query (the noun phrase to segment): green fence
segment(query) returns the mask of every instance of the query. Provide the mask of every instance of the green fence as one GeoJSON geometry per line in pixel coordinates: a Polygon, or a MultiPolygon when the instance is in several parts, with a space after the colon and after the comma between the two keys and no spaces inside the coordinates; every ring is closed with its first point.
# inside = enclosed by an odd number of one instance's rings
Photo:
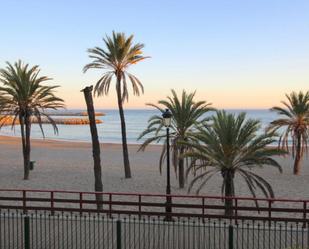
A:
{"type": "Polygon", "coordinates": [[[307,224],[301,223],[254,221],[240,221],[236,224],[230,220],[210,219],[174,218],[173,222],[164,222],[161,217],[141,217],[127,216],[111,217],[96,213],[83,214],[65,213],[57,213],[53,215],[47,212],[35,212],[27,214],[12,210],[2,210],[0,214],[0,249],[43,249],[54,248],[94,249],[99,248],[114,249],[139,249],[143,248],[152,249],[194,249],[198,248],[217,249],[251,249],[259,248],[264,249],[309,248],[308,231],[307,224]]]}

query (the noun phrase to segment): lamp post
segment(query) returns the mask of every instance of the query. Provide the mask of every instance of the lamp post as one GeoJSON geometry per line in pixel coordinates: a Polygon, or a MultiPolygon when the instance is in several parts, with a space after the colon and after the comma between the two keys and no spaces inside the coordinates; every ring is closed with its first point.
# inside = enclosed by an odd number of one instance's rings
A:
{"type": "Polygon", "coordinates": [[[172,209],[171,205],[172,203],[171,196],[170,175],[170,150],[169,131],[169,127],[171,126],[172,114],[169,110],[170,109],[166,109],[166,111],[162,114],[163,122],[164,126],[166,127],[166,131],[167,151],[167,175],[166,196],[166,216],[164,220],[165,221],[172,221],[172,219],[171,215],[172,209]]]}

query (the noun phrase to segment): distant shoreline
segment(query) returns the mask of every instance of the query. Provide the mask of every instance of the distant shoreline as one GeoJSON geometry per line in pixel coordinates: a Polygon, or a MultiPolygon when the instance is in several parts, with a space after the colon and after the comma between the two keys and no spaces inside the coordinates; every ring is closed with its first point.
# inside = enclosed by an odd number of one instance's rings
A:
{"type": "MultiPolygon", "coordinates": [[[[69,140],[56,139],[44,138],[38,139],[40,138],[31,138],[32,144],[38,145],[43,144],[41,145],[46,145],[61,144],[66,145],[70,147],[77,147],[80,145],[83,147],[88,146],[86,147],[91,147],[91,142],[87,141],[69,140]]],[[[20,143],[20,136],[14,136],[4,135],[0,134],[0,143],[4,144],[4,140],[6,140],[9,144],[13,144],[20,143]]],[[[104,147],[107,146],[115,147],[119,147],[119,149],[122,144],[121,143],[105,142],[100,142],[100,145],[104,147]]],[[[142,144],[140,143],[131,143],[127,145],[130,147],[138,147],[142,144]]],[[[148,146],[150,147],[162,147],[162,145],[158,144],[152,144],[148,146]]]]}
{"type": "MultiPolygon", "coordinates": [[[[92,146],[91,142],[87,141],[69,140],[56,139],[46,138],[31,138],[32,144],[40,145],[44,145],[45,144],[46,146],[51,145],[60,144],[66,147],[66,145],[69,147],[90,147],[92,146]]],[[[0,134],[0,144],[2,143],[4,144],[3,140],[7,140],[10,144],[13,144],[20,143],[20,136],[14,136],[4,135],[0,134]]],[[[122,145],[121,143],[105,142],[100,142],[101,147],[112,147],[122,149],[122,145]]],[[[163,146],[160,144],[151,144],[147,146],[146,150],[153,148],[160,148],[163,146]]],[[[129,143],[128,146],[131,147],[135,147],[138,149],[142,143],[129,143]]],[[[270,145],[267,147],[277,147],[274,145],[270,145]]]]}

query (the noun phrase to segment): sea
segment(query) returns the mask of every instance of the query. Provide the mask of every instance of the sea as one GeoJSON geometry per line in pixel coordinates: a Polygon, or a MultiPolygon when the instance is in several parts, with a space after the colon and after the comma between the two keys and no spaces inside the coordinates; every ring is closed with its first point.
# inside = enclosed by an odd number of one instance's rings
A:
{"type": "MultiPolygon", "coordinates": [[[[154,115],[162,115],[157,110],[141,109],[130,109],[125,111],[127,135],[128,144],[140,144],[145,140],[137,140],[138,136],[146,129],[149,118],[154,115]]],[[[120,119],[118,110],[97,109],[96,112],[102,112],[106,115],[95,117],[98,119],[102,120],[103,124],[97,124],[100,143],[114,143],[116,144],[121,143],[121,136],[120,119]]],[[[54,134],[51,125],[45,124],[43,127],[46,139],[58,140],[76,142],[91,142],[91,138],[89,125],[58,125],[59,134],[54,134]]],[[[243,112],[247,112],[247,118],[251,118],[260,120],[262,125],[260,132],[262,132],[272,120],[278,118],[277,114],[265,109],[230,109],[226,112],[237,114],[243,112]]],[[[0,135],[13,136],[20,136],[20,130],[18,124],[13,130],[11,126],[2,127],[0,131],[0,135]]],[[[31,130],[31,138],[43,139],[41,131],[37,124],[33,124],[31,130]]],[[[62,112],[75,113],[80,112],[85,110],[70,109],[62,112]]],[[[74,118],[74,116],[63,116],[60,118],[74,118]]]]}

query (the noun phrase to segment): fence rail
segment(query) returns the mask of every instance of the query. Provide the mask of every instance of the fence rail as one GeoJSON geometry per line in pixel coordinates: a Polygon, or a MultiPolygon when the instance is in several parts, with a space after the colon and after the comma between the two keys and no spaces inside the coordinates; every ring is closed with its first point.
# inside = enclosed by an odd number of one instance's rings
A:
{"type": "Polygon", "coordinates": [[[111,215],[135,215],[140,217],[145,216],[165,216],[166,200],[170,197],[172,210],[171,217],[187,217],[204,218],[233,219],[236,223],[240,220],[261,220],[274,221],[297,222],[309,222],[309,214],[308,200],[274,199],[237,197],[229,198],[214,196],[173,195],[120,193],[90,192],[64,191],[34,190],[0,189],[0,209],[22,210],[25,214],[32,211],[48,211],[52,213],[59,212],[77,212],[81,214],[94,212],[111,215]],[[233,199],[233,216],[226,216],[224,212],[225,208],[224,203],[224,199],[233,199]],[[98,202],[96,199],[97,194],[102,196],[102,201],[98,202]],[[97,203],[102,204],[102,209],[97,210],[97,203]],[[258,203],[258,208],[254,205],[258,203]]]}

